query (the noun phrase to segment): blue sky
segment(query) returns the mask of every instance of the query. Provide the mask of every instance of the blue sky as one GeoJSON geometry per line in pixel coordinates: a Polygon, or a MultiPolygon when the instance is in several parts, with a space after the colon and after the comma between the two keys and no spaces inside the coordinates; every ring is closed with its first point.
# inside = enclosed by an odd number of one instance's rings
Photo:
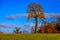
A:
{"type": "MultiPolygon", "coordinates": [[[[44,9],[44,13],[50,14],[54,14],[52,13],[56,14],[60,14],[60,0],[0,0],[0,24],[6,25],[4,24],[11,25],[15,25],[22,28],[23,30],[27,30],[29,29],[25,29],[24,25],[26,24],[27,26],[27,23],[31,23],[31,25],[33,21],[31,22],[27,22],[27,18],[25,17],[19,17],[15,19],[11,20],[4,17],[12,15],[13,17],[13,15],[22,14],[26,14],[27,12],[27,7],[29,3],[34,2],[40,4],[41,4],[44,9]]],[[[2,31],[9,32],[6,30],[12,31],[14,29],[10,28],[11,29],[5,28],[1,28],[2,31]]],[[[5,25],[5,27],[6,27],[6,26],[5,25]]]]}

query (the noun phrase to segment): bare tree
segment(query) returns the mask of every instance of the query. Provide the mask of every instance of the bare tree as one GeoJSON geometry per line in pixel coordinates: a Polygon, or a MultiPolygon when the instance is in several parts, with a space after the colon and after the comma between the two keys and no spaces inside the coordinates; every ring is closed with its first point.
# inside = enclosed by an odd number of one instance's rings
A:
{"type": "Polygon", "coordinates": [[[31,32],[32,33],[34,33],[34,27],[32,25],[31,32]]]}
{"type": "Polygon", "coordinates": [[[28,5],[28,19],[33,18],[35,18],[35,33],[37,33],[38,29],[38,18],[39,18],[44,21],[45,16],[44,15],[43,9],[41,5],[41,4],[32,3],[28,5]]]}
{"type": "Polygon", "coordinates": [[[14,31],[14,33],[21,33],[18,31],[21,31],[19,30],[21,29],[16,27],[14,31]]]}

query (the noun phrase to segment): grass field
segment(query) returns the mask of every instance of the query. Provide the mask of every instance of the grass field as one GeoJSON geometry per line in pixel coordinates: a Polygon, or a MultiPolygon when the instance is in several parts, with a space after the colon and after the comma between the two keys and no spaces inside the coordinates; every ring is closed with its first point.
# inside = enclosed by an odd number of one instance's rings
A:
{"type": "Polygon", "coordinates": [[[60,40],[60,34],[0,34],[0,40],[60,40]]]}

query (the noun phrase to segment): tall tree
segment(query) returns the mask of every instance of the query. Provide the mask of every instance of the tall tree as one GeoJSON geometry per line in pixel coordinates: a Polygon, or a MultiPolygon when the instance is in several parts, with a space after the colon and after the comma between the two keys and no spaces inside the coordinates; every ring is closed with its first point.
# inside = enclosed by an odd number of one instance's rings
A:
{"type": "Polygon", "coordinates": [[[41,5],[41,4],[32,3],[28,5],[28,19],[33,18],[35,18],[35,33],[37,33],[38,29],[38,18],[39,18],[44,21],[45,16],[44,15],[43,9],[41,5]]]}

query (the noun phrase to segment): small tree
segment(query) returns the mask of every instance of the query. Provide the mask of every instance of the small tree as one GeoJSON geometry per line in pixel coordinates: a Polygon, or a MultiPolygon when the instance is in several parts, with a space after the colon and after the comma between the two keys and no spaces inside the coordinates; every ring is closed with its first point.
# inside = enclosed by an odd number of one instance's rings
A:
{"type": "Polygon", "coordinates": [[[29,15],[28,13],[28,19],[33,18],[35,18],[35,33],[37,33],[38,29],[38,18],[39,18],[44,21],[45,16],[44,15],[43,9],[41,5],[41,4],[32,3],[28,5],[28,11],[29,15]]]}
{"type": "Polygon", "coordinates": [[[14,31],[14,33],[20,33],[19,29],[20,30],[21,29],[16,27],[14,31]]]}
{"type": "Polygon", "coordinates": [[[34,27],[32,25],[31,32],[32,33],[34,33],[34,27]]]}

